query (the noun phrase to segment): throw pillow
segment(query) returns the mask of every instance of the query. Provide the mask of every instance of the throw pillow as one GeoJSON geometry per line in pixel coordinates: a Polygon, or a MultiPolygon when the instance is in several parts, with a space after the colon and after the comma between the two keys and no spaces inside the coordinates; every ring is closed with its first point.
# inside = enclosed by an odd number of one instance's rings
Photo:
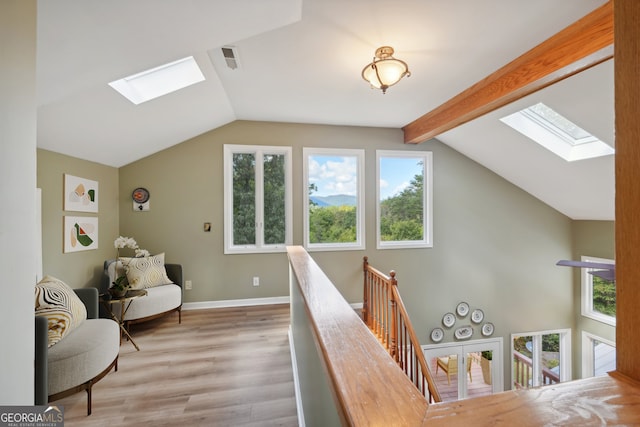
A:
{"type": "Polygon", "coordinates": [[[126,275],[131,289],[142,289],[174,283],[168,278],[164,264],[164,252],[158,255],[138,258],[120,258],[126,270],[126,275]]]}
{"type": "Polygon", "coordinates": [[[74,291],[68,285],[56,278],[50,276],[46,276],[35,286],[35,316],[46,316],[48,320],[48,347],[50,347],[58,342],[84,321],[87,317],[86,307],[74,291]]]}

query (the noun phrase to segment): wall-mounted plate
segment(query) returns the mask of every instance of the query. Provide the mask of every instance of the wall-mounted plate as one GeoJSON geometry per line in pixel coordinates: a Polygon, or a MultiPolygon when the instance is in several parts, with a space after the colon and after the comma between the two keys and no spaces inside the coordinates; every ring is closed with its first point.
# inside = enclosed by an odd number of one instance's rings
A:
{"type": "Polygon", "coordinates": [[[482,310],[480,309],[476,309],[472,311],[471,316],[471,321],[474,323],[478,324],[482,322],[484,318],[484,314],[482,310]]]}
{"type": "Polygon", "coordinates": [[[456,322],[456,318],[454,314],[450,312],[444,315],[442,319],[442,323],[445,327],[449,328],[453,326],[456,322]]]}
{"type": "Polygon", "coordinates": [[[434,342],[441,342],[444,337],[444,331],[440,328],[434,328],[431,332],[431,340],[434,342]]]}
{"type": "Polygon", "coordinates": [[[456,339],[460,340],[464,340],[469,339],[473,334],[473,330],[472,328],[469,324],[468,326],[464,326],[459,328],[455,330],[454,335],[456,339]]]}
{"type": "Polygon", "coordinates": [[[469,307],[468,303],[464,302],[460,302],[457,306],[456,311],[459,316],[464,317],[469,313],[469,307]]]}
{"type": "Polygon", "coordinates": [[[494,326],[492,323],[488,322],[482,326],[481,332],[483,336],[487,336],[487,337],[492,335],[494,331],[494,326]]]}

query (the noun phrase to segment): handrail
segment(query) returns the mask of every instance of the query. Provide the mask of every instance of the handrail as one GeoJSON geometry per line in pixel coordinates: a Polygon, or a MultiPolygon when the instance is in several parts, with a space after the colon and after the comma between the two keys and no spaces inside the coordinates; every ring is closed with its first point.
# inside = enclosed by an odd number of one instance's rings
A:
{"type": "MultiPolygon", "coordinates": [[[[518,388],[527,388],[531,387],[528,381],[532,379],[533,364],[531,358],[530,358],[514,349],[513,355],[515,360],[514,363],[514,385],[518,388]]],[[[547,385],[559,383],[560,379],[559,375],[545,367],[542,368],[542,385],[547,385]]]]}
{"type": "Polygon", "coordinates": [[[430,371],[424,355],[399,292],[394,270],[388,276],[371,266],[366,255],[363,262],[364,280],[363,321],[386,349],[396,362],[422,394],[431,402],[442,402],[441,397],[430,371]]]}

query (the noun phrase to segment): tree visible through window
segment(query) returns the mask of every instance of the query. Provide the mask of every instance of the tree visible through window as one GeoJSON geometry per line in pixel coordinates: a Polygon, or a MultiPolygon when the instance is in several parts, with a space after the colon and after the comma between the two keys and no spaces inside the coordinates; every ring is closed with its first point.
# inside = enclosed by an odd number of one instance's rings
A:
{"type": "Polygon", "coordinates": [[[377,151],[378,236],[378,248],[423,247],[432,247],[431,234],[431,152],[377,151]]]}
{"type": "MultiPolygon", "coordinates": [[[[616,323],[616,290],[615,281],[610,281],[601,278],[590,273],[591,269],[583,268],[581,276],[581,295],[582,303],[581,314],[586,317],[614,326],[616,323]]],[[[583,256],[580,260],[604,263],[610,263],[614,260],[583,256]]]]}
{"type": "Polygon", "coordinates": [[[259,147],[232,145],[225,145],[225,253],[282,251],[291,240],[291,147],[259,147]]]}
{"type": "Polygon", "coordinates": [[[317,250],[359,249],[364,248],[363,173],[364,151],[358,150],[304,148],[304,172],[306,193],[304,218],[305,222],[305,244],[307,248],[317,250]]]}

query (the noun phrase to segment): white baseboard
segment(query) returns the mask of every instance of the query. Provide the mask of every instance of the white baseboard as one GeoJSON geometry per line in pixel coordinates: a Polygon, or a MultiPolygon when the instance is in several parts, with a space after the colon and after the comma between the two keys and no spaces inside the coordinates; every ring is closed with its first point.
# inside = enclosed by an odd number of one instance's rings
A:
{"type": "Polygon", "coordinates": [[[299,427],[305,427],[305,423],[302,400],[301,395],[299,377],[298,373],[297,362],[294,344],[292,334],[291,326],[289,326],[289,331],[288,331],[290,351],[291,352],[292,366],[294,382],[294,388],[295,392],[298,422],[299,427]]]}
{"type": "Polygon", "coordinates": [[[354,309],[362,309],[363,307],[363,302],[359,302],[361,303],[351,303],[350,306],[354,309]]]}
{"type": "Polygon", "coordinates": [[[237,307],[248,306],[263,305],[286,304],[290,303],[290,296],[283,296],[281,297],[258,298],[227,300],[183,303],[182,308],[184,310],[191,310],[217,308],[237,307]]]}

